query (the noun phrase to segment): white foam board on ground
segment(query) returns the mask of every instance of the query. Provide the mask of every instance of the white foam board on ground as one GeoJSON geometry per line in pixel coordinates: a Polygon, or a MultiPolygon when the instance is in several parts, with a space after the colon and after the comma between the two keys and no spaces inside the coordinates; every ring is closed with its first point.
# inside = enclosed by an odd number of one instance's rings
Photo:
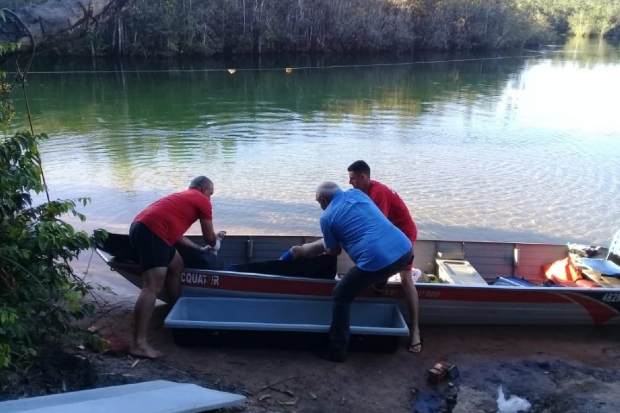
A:
{"type": "Polygon", "coordinates": [[[245,396],[208,389],[195,385],[158,380],[149,382],[109,387],[15,400],[0,403],[0,412],[5,413],[116,413],[122,412],[143,413],[191,413],[202,412],[235,405],[247,401],[245,396]]]}

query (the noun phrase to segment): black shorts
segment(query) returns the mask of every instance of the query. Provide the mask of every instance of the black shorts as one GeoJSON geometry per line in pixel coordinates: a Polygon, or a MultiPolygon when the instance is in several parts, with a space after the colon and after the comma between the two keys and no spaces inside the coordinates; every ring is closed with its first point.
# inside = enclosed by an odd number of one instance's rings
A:
{"type": "Polygon", "coordinates": [[[143,272],[158,267],[168,267],[176,253],[176,249],[169,245],[152,231],[144,224],[140,222],[133,222],[130,228],[129,235],[131,245],[138,256],[143,272]]]}

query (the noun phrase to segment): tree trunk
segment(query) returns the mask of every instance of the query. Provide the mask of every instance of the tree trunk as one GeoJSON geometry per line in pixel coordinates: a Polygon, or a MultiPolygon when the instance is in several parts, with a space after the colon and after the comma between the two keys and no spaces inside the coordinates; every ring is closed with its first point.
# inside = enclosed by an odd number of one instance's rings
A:
{"type": "Polygon", "coordinates": [[[104,20],[115,15],[133,0],[51,0],[44,4],[22,8],[12,13],[5,13],[6,22],[0,21],[0,44],[5,43],[17,42],[21,43],[19,53],[31,51],[33,47],[33,42],[38,45],[67,31],[83,26],[88,29],[95,27],[104,20]],[[32,35],[32,40],[28,32],[32,35]]]}
{"type": "Polygon", "coordinates": [[[124,37],[123,32],[123,27],[122,20],[119,16],[117,19],[118,43],[118,47],[117,51],[119,55],[123,55],[123,48],[124,50],[123,41],[124,37]]]}

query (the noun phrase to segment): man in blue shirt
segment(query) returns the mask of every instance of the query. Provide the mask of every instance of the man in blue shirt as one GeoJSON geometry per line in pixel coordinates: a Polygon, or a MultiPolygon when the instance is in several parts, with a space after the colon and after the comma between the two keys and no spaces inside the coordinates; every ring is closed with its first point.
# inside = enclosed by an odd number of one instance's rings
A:
{"type": "Polygon", "coordinates": [[[350,305],[356,295],[365,289],[381,282],[386,282],[390,276],[401,271],[413,261],[412,245],[409,239],[387,219],[369,197],[359,190],[353,189],[344,192],[334,182],[324,182],[316,190],[316,200],[324,211],[320,219],[320,225],[323,236],[324,251],[332,255],[340,255],[342,248],[346,251],[355,264],[338,283],[333,291],[333,312],[330,330],[330,347],[315,354],[319,357],[336,362],[345,362],[349,338],[350,324],[350,305]]]}

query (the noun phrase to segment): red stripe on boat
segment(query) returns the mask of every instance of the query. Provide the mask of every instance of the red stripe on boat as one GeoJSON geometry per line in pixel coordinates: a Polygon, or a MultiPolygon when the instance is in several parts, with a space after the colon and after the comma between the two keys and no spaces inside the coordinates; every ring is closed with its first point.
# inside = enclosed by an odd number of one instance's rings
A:
{"type": "Polygon", "coordinates": [[[592,318],[595,324],[602,324],[618,316],[620,314],[615,309],[593,298],[584,295],[572,293],[565,293],[566,296],[586,309],[592,318]]]}
{"type": "MultiPolygon", "coordinates": [[[[314,281],[264,277],[253,277],[219,274],[208,274],[207,277],[215,276],[219,277],[218,284],[182,282],[184,286],[243,292],[249,292],[309,296],[315,296],[330,297],[336,282],[332,281],[314,281]]],[[[517,289],[504,290],[491,288],[444,288],[431,285],[418,285],[416,287],[418,291],[419,298],[425,300],[444,300],[464,302],[493,303],[501,302],[512,303],[569,303],[571,300],[556,292],[536,290],[528,290],[524,291],[517,289]]],[[[403,298],[404,294],[401,284],[389,284],[382,295],[377,296],[371,289],[364,290],[358,297],[373,298],[403,298]]]]}

